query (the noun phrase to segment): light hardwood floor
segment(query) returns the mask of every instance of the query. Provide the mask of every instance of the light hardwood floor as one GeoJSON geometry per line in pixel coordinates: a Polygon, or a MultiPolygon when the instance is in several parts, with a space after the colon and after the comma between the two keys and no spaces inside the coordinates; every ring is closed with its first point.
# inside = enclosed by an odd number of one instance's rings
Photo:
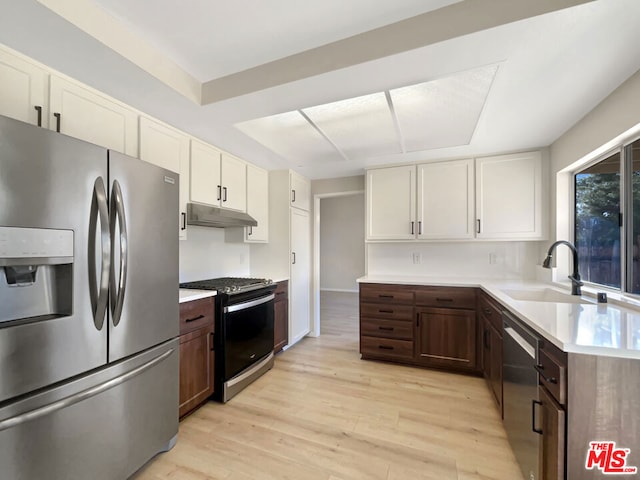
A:
{"type": "Polygon", "coordinates": [[[225,405],[209,402],[181,423],[177,445],[169,452],[157,456],[136,476],[135,480],[190,480],[213,479],[244,480],[254,479],[327,480],[377,479],[388,480],[523,480],[508,444],[498,413],[483,379],[384,363],[361,360],[358,351],[358,313],[357,294],[323,293],[321,302],[322,334],[317,338],[306,338],[277,356],[274,368],[225,405]]]}

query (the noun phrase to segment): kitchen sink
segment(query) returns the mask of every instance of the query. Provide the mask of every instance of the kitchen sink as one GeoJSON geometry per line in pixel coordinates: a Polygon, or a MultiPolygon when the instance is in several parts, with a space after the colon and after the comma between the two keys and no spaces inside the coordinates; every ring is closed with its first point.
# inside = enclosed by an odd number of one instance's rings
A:
{"type": "Polygon", "coordinates": [[[522,301],[547,302],[560,303],[589,304],[593,303],[593,302],[580,296],[572,295],[550,288],[545,288],[541,289],[505,289],[501,291],[516,301],[522,301]]]}

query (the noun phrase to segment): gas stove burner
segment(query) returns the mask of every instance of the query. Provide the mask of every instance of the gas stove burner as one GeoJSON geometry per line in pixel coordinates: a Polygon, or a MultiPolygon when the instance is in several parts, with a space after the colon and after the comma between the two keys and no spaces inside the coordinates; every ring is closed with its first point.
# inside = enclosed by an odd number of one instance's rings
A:
{"type": "Polygon", "coordinates": [[[215,290],[221,293],[232,294],[241,293],[266,287],[273,283],[271,279],[235,277],[224,277],[220,278],[212,279],[183,283],[178,286],[187,289],[215,290]]]}

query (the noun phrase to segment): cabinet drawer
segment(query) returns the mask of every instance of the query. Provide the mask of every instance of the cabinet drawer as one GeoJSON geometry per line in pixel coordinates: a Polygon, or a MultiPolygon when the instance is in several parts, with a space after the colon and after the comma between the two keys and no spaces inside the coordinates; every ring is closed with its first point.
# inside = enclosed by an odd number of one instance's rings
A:
{"type": "Polygon", "coordinates": [[[392,339],[387,339],[365,336],[361,337],[360,349],[363,356],[379,357],[377,358],[385,357],[390,359],[409,360],[413,360],[414,349],[412,341],[392,339]]]}
{"type": "Polygon", "coordinates": [[[180,334],[182,334],[196,330],[205,327],[214,322],[214,303],[213,296],[188,302],[180,303],[180,334]]]}
{"type": "Polygon", "coordinates": [[[404,321],[377,319],[363,319],[361,323],[361,335],[368,336],[398,339],[412,340],[414,335],[413,332],[413,323],[404,321]]]}
{"type": "Polygon", "coordinates": [[[390,320],[400,320],[412,322],[413,320],[413,307],[404,305],[392,305],[376,304],[362,303],[360,306],[360,316],[363,318],[376,318],[390,320]]]}
{"type": "Polygon", "coordinates": [[[420,287],[415,291],[416,299],[416,305],[441,307],[448,308],[462,308],[475,310],[476,306],[476,292],[474,288],[460,287],[420,287]]]}
{"type": "Polygon", "coordinates": [[[500,307],[489,298],[486,293],[479,294],[478,306],[478,310],[481,316],[494,326],[497,330],[501,331],[502,327],[502,308],[500,307]]]}
{"type": "Polygon", "coordinates": [[[566,405],[566,366],[559,360],[543,349],[539,349],[539,362],[536,368],[539,374],[539,383],[546,388],[560,405],[566,405]]]}
{"type": "Polygon", "coordinates": [[[414,290],[406,287],[400,287],[396,285],[374,284],[362,284],[360,287],[360,301],[364,302],[392,304],[405,304],[412,305],[414,301],[414,290]]]}

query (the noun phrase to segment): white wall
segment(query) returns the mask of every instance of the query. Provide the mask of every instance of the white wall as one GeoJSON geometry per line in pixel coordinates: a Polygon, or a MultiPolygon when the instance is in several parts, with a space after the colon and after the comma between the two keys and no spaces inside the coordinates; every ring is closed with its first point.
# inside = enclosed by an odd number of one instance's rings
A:
{"type": "Polygon", "coordinates": [[[179,276],[180,282],[185,282],[227,276],[250,276],[250,254],[249,245],[242,243],[225,243],[225,230],[221,228],[213,228],[193,226],[189,226],[187,240],[179,242],[179,276]]]}
{"type": "Polygon", "coordinates": [[[337,290],[358,291],[356,279],[364,275],[365,271],[364,232],[365,206],[364,194],[352,195],[320,199],[320,290],[337,290]]]}
{"type": "Polygon", "coordinates": [[[386,274],[395,275],[420,275],[450,277],[515,278],[532,279],[536,277],[536,263],[540,263],[539,254],[539,242],[479,242],[415,243],[368,243],[367,259],[368,263],[368,275],[386,274]],[[420,264],[413,264],[414,253],[420,256],[420,264]],[[490,255],[495,257],[495,263],[490,263],[490,255]]]}

